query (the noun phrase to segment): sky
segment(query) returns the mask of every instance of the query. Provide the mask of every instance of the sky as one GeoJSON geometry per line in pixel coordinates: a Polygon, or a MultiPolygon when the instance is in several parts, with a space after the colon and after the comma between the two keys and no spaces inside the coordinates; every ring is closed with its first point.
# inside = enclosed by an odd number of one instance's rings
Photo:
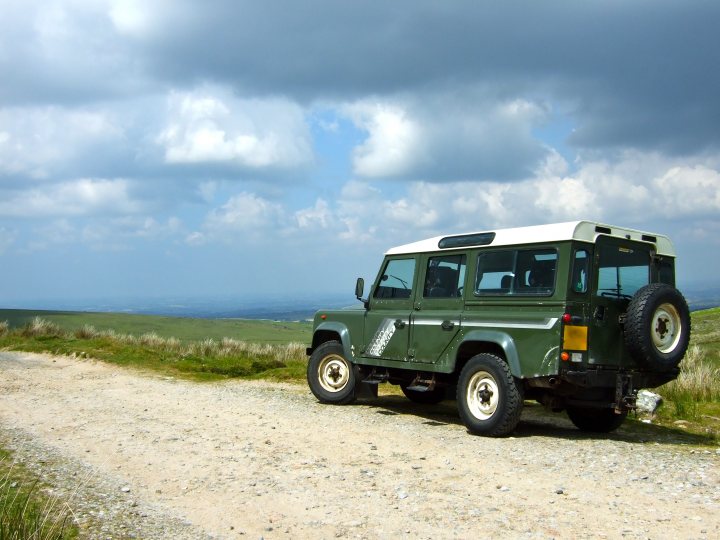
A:
{"type": "Polygon", "coordinates": [[[457,1],[221,0],[0,0],[0,305],[42,306],[65,299],[225,295],[288,296],[354,292],[355,277],[374,278],[383,253],[391,247],[436,235],[586,219],[670,235],[678,252],[677,270],[680,287],[717,287],[720,251],[720,3],[712,0],[457,1]]]}

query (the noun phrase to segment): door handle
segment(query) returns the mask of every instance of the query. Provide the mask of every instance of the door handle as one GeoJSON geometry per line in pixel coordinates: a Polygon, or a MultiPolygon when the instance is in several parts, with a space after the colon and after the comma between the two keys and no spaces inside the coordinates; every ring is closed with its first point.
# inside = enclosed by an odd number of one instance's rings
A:
{"type": "Polygon", "coordinates": [[[450,321],[443,321],[441,325],[441,328],[444,330],[452,330],[454,327],[454,323],[450,321]]]}
{"type": "Polygon", "coordinates": [[[394,322],[395,329],[401,329],[405,327],[406,326],[406,322],[402,320],[399,319],[394,322]]]}

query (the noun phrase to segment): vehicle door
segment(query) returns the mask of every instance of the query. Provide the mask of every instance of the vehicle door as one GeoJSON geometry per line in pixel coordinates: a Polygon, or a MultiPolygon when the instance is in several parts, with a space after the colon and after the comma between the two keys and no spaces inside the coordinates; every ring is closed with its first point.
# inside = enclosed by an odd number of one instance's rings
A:
{"type": "Polygon", "coordinates": [[[590,356],[588,360],[590,364],[625,366],[630,360],[623,340],[621,316],[625,314],[630,300],[639,289],[650,282],[652,254],[653,249],[651,245],[612,237],[600,236],[596,243],[594,259],[595,268],[591,301],[591,324],[589,330],[590,356]]]}
{"type": "Polygon", "coordinates": [[[410,328],[410,314],[412,310],[417,277],[416,273],[417,262],[415,256],[399,256],[386,260],[373,288],[366,316],[363,356],[373,358],[406,361],[410,328]]]}
{"type": "Polygon", "coordinates": [[[421,259],[422,270],[421,282],[423,286],[419,287],[411,319],[410,343],[408,353],[408,358],[417,362],[431,363],[446,360],[447,348],[460,330],[463,301],[463,293],[466,271],[466,254],[444,254],[437,256],[426,256],[421,259]]]}

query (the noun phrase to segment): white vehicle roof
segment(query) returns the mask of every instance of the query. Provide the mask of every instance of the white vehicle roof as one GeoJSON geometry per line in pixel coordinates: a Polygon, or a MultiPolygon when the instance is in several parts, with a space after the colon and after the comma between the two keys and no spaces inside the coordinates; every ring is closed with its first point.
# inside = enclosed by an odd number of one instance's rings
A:
{"type": "Polygon", "coordinates": [[[385,255],[409,254],[413,253],[457,250],[475,246],[492,247],[525,244],[545,243],[574,240],[595,243],[597,237],[601,235],[644,242],[654,244],[658,254],[675,257],[676,253],[673,244],[667,236],[594,222],[586,221],[575,221],[553,224],[503,229],[470,233],[444,235],[392,248],[387,251],[385,255]],[[472,243],[472,239],[468,239],[468,243],[455,247],[439,248],[440,240],[461,237],[477,236],[484,236],[492,241],[472,243]]]}

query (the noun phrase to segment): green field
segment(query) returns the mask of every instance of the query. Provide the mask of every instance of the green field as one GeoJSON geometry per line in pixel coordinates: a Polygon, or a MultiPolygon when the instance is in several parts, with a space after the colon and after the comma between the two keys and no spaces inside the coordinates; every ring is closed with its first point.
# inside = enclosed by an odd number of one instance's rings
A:
{"type": "Polygon", "coordinates": [[[708,361],[717,368],[720,368],[720,307],[692,313],[692,330],[691,345],[697,345],[702,349],[708,361]]]}
{"type": "Polygon", "coordinates": [[[8,321],[11,328],[19,328],[38,317],[56,324],[62,329],[71,333],[88,324],[100,331],[112,330],[120,334],[140,335],[154,333],[163,338],[175,338],[184,343],[209,339],[219,340],[223,338],[229,338],[254,343],[284,344],[294,342],[309,343],[313,325],[309,322],[283,322],[262,320],[234,319],[203,319],[130,314],[25,310],[0,310],[0,322],[8,321]]]}

